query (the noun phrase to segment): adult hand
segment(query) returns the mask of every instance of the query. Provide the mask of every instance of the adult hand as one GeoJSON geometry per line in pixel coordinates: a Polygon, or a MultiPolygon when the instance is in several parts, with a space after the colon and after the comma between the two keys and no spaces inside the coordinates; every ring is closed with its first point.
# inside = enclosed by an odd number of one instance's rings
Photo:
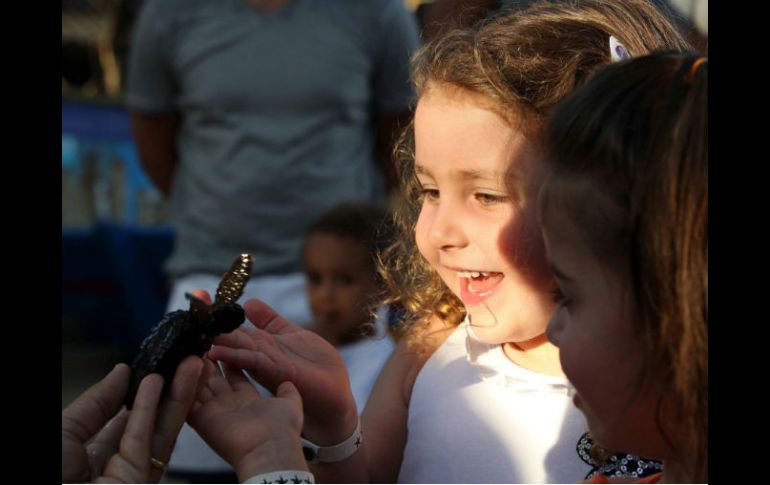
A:
{"type": "Polygon", "coordinates": [[[320,445],[336,444],[350,436],[357,425],[358,414],[343,360],[335,348],[319,335],[290,323],[282,318],[266,304],[258,300],[248,300],[244,306],[246,316],[257,328],[242,327],[228,334],[219,335],[208,355],[210,359],[223,361],[234,367],[247,370],[253,378],[272,391],[285,381],[291,381],[301,393],[305,415],[304,436],[320,445]]]}
{"type": "Polygon", "coordinates": [[[280,470],[307,470],[300,442],[303,419],[302,412],[302,401],[298,391],[289,381],[279,384],[275,398],[262,397],[254,386],[246,379],[241,370],[225,365],[226,376],[222,375],[213,362],[206,360],[206,378],[188,417],[188,422],[215,451],[233,466],[241,482],[254,475],[280,470]]]}
{"type": "Polygon", "coordinates": [[[147,483],[160,481],[163,470],[151,465],[151,457],[163,463],[168,461],[176,438],[197,392],[197,387],[203,366],[200,358],[192,356],[184,360],[177,369],[169,395],[158,407],[164,379],[158,374],[150,374],[141,382],[132,411],[125,410],[115,417],[121,409],[128,389],[130,369],[126,364],[118,364],[106,377],[86,391],[62,412],[62,482],[102,482],[147,483]]]}

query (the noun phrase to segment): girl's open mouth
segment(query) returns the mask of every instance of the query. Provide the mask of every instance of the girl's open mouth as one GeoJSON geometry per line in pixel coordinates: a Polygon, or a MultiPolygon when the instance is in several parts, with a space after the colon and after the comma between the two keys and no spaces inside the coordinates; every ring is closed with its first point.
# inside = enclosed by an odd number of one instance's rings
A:
{"type": "Polygon", "coordinates": [[[472,305],[478,304],[495,293],[504,277],[503,273],[495,272],[482,272],[472,271],[470,272],[464,271],[458,273],[460,277],[460,297],[465,304],[472,305]]]}

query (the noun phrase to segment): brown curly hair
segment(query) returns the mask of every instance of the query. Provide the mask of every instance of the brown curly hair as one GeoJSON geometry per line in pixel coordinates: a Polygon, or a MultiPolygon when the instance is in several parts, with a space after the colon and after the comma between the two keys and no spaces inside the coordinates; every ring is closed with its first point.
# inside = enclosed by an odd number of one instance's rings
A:
{"type": "MultiPolygon", "coordinates": [[[[538,141],[546,120],[555,105],[574,89],[583,84],[601,67],[611,62],[608,37],[612,34],[624,44],[633,57],[659,49],[687,50],[688,46],[672,23],[649,2],[642,0],[587,0],[579,2],[540,2],[527,9],[500,13],[469,29],[455,30],[424,45],[413,57],[411,74],[418,98],[434,86],[449,85],[482,95],[490,101],[491,108],[533,141],[538,141]]],[[[400,234],[396,241],[379,256],[379,270],[389,290],[385,302],[403,307],[408,315],[401,323],[399,333],[413,343],[419,342],[421,333],[434,313],[448,325],[456,326],[464,319],[465,311],[461,302],[447,287],[418,251],[414,238],[414,229],[421,207],[420,187],[414,172],[414,131],[411,123],[401,134],[393,153],[401,181],[402,197],[394,209],[394,219],[400,234]]]]}

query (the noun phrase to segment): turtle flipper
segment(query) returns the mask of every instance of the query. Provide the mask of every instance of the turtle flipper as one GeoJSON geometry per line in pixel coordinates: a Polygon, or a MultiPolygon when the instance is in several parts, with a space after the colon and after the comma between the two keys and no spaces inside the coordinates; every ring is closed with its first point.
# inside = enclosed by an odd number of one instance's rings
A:
{"type": "Polygon", "coordinates": [[[241,254],[234,262],[229,271],[225,273],[216,291],[215,299],[214,303],[233,303],[237,301],[243,293],[243,289],[250,275],[253,259],[251,255],[247,254],[241,254]]]}
{"type": "Polygon", "coordinates": [[[190,293],[185,293],[185,296],[188,300],[190,302],[189,311],[193,320],[197,322],[201,322],[205,321],[209,318],[210,312],[210,306],[204,302],[204,301],[190,293]]]}
{"type": "Polygon", "coordinates": [[[169,313],[155,326],[141,344],[140,348],[131,365],[132,369],[128,391],[125,401],[126,407],[130,410],[142,379],[152,373],[160,373],[164,378],[163,396],[168,393],[176,366],[167,364],[169,353],[173,352],[173,347],[179,337],[189,332],[190,326],[188,312],[183,310],[178,310],[169,313]]]}

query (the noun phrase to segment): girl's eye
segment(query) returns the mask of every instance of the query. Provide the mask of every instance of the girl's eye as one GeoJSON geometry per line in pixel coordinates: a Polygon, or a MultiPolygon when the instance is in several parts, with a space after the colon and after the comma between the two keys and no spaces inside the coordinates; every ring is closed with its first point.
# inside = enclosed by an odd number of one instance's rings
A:
{"type": "Polygon", "coordinates": [[[428,188],[422,188],[420,193],[422,198],[423,198],[427,200],[434,200],[438,199],[439,195],[439,193],[438,189],[428,188]]]}
{"type": "Polygon", "coordinates": [[[553,296],[553,300],[557,305],[562,306],[568,306],[571,301],[570,297],[563,291],[561,287],[558,287],[551,291],[553,296]]]}
{"type": "Polygon", "coordinates": [[[492,205],[502,203],[508,200],[506,196],[484,193],[476,193],[475,198],[483,205],[492,205]]]}
{"type": "Polygon", "coordinates": [[[335,282],[343,286],[350,286],[354,281],[352,277],[348,275],[342,275],[335,277],[335,282]]]}
{"type": "Polygon", "coordinates": [[[321,278],[319,274],[314,272],[308,272],[307,277],[308,282],[311,286],[315,286],[319,284],[320,284],[321,278]]]}

